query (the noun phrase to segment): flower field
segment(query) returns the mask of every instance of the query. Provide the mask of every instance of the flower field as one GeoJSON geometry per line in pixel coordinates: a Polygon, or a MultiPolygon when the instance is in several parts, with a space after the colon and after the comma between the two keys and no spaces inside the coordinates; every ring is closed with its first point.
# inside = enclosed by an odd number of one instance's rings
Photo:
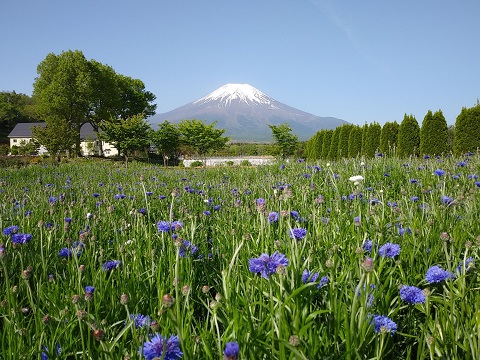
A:
{"type": "Polygon", "coordinates": [[[55,166],[35,165],[19,169],[0,169],[0,359],[436,359],[480,359],[480,281],[476,267],[480,242],[480,155],[468,154],[464,157],[395,159],[379,155],[373,159],[311,164],[300,162],[244,168],[216,167],[201,169],[169,168],[133,163],[126,169],[119,164],[80,160],[55,166]]]}

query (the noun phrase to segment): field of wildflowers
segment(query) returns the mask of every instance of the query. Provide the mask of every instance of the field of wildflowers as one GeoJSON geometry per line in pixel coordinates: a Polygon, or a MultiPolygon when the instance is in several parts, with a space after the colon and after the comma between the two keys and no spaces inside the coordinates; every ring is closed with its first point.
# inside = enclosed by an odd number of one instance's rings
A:
{"type": "Polygon", "coordinates": [[[86,160],[53,166],[36,165],[19,169],[0,169],[0,284],[0,359],[435,359],[480,359],[480,281],[476,267],[480,242],[480,155],[468,154],[463,157],[396,159],[380,156],[373,159],[311,164],[302,162],[245,168],[170,169],[135,163],[125,167],[86,160]]]}

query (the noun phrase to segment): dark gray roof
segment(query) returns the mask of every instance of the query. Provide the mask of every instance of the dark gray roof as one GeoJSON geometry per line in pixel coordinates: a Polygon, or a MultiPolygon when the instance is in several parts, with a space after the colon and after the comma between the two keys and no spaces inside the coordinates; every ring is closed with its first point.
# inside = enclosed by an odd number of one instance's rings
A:
{"type": "MultiPolygon", "coordinates": [[[[47,125],[43,122],[38,122],[36,123],[18,123],[7,137],[12,138],[18,137],[21,138],[28,138],[32,137],[31,127],[40,125],[41,126],[47,125]]],[[[81,127],[80,132],[80,137],[83,139],[87,139],[96,140],[97,136],[93,130],[91,123],[86,123],[81,127]]]]}
{"type": "Polygon", "coordinates": [[[18,137],[23,138],[27,138],[32,137],[31,127],[40,125],[41,126],[45,126],[45,122],[39,122],[35,123],[18,123],[11,132],[8,136],[10,138],[18,137]]]}

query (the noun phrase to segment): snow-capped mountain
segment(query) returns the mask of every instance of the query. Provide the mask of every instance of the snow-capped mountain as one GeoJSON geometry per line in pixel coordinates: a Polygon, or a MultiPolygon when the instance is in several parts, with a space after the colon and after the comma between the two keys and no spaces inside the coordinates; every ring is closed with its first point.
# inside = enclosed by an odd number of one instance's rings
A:
{"type": "Polygon", "coordinates": [[[333,117],[320,117],[294,108],[277,101],[268,96],[259,90],[248,84],[226,84],[204,97],[166,113],[155,115],[149,119],[155,130],[157,124],[167,120],[173,123],[177,123],[185,119],[194,119],[203,120],[209,124],[217,120],[217,128],[226,129],[225,135],[230,137],[232,141],[251,142],[267,142],[272,141],[271,130],[268,125],[278,125],[286,122],[292,127],[292,132],[298,136],[300,140],[307,140],[315,134],[319,129],[332,129],[347,122],[333,117]]]}

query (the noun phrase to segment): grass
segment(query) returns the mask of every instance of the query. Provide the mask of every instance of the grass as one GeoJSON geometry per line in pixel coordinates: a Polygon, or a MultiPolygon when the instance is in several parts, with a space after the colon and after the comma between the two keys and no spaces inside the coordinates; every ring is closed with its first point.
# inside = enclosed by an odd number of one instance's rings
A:
{"type": "MultiPolygon", "coordinates": [[[[0,229],[18,226],[17,233],[31,234],[31,240],[23,244],[14,244],[12,234],[3,234],[0,250],[0,359],[62,358],[67,359],[138,359],[156,333],[167,339],[176,335],[184,359],[221,359],[227,342],[239,343],[238,359],[476,359],[480,357],[479,278],[475,267],[479,246],[480,157],[476,155],[461,158],[397,159],[385,157],[313,164],[302,162],[243,168],[168,169],[133,162],[127,169],[116,163],[74,162],[54,166],[41,164],[17,169],[0,168],[0,229]],[[288,266],[273,267],[267,279],[250,271],[251,259],[272,255],[275,251],[288,258],[288,266]],[[401,299],[399,289],[404,285],[417,286],[425,295],[425,303],[411,304],[401,299]],[[452,273],[455,277],[436,283],[427,283],[426,271],[435,264],[452,273]],[[400,244],[400,253],[392,258],[379,255],[379,248],[386,243],[400,244]],[[372,315],[388,316],[397,328],[381,327],[375,331],[372,315]],[[168,231],[159,231],[157,223],[179,221],[182,225],[168,231]],[[305,238],[297,240],[290,237],[292,229],[306,229],[305,238]],[[313,283],[301,275],[306,269],[319,277],[313,283]],[[108,261],[119,260],[119,267],[105,270],[108,261]],[[138,314],[150,317],[143,324],[133,321],[138,314]],[[349,178],[359,174],[365,179],[355,185],[349,178]],[[277,212],[279,220],[270,223],[269,213],[277,212]],[[371,251],[363,249],[368,239],[372,241],[371,251]],[[85,292],[87,285],[95,288],[93,295],[85,292]],[[435,175],[435,169],[444,169],[444,176],[435,175]]],[[[167,351],[165,359],[176,357],[167,351]]]]}

